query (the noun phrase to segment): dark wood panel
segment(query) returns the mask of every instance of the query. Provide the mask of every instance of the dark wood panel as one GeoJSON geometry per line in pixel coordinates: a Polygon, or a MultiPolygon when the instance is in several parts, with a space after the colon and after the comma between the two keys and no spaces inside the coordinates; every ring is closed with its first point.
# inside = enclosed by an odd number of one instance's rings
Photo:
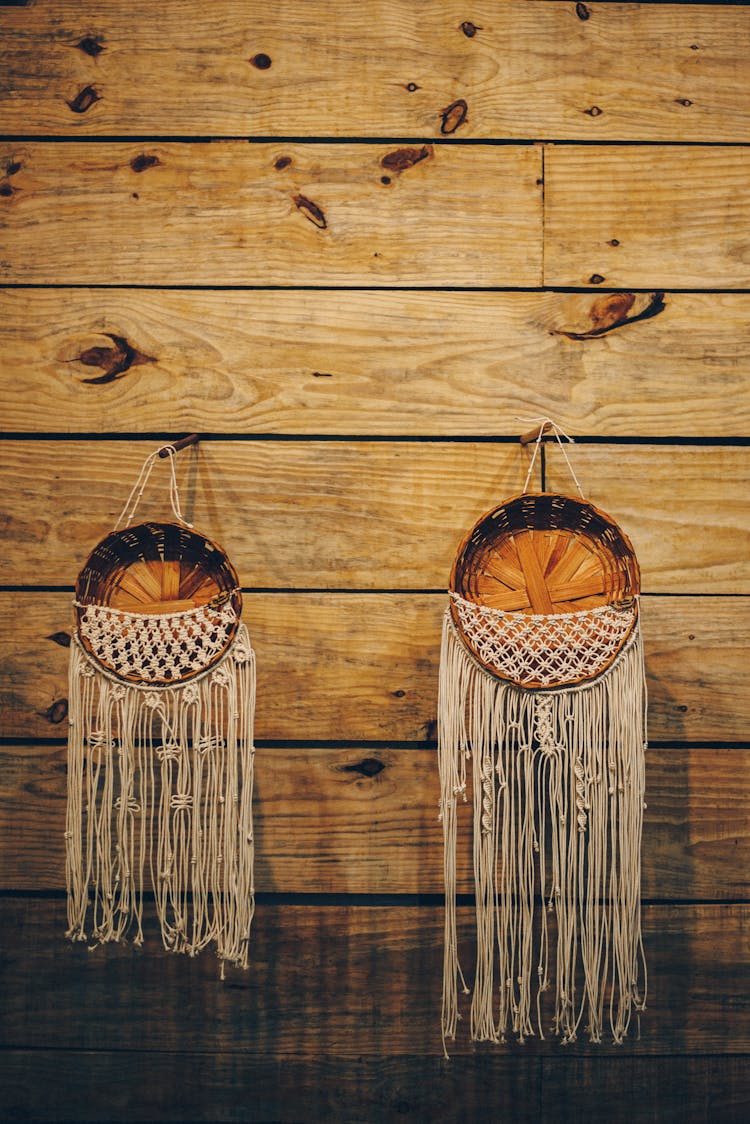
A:
{"type": "MultiPolygon", "coordinates": [[[[442,833],[437,818],[439,791],[435,749],[279,747],[257,750],[254,813],[256,848],[255,884],[259,892],[398,893],[441,893],[443,888],[442,833]]],[[[647,803],[642,852],[644,897],[652,900],[750,898],[750,751],[719,749],[650,750],[647,756],[647,803]]],[[[66,749],[62,745],[0,747],[0,889],[61,889],[65,887],[64,828],[66,792],[66,749]]],[[[460,892],[471,892],[471,813],[468,807],[459,812],[458,880],[460,892]]]]}
{"type": "MultiPolygon", "coordinates": [[[[211,953],[192,958],[163,953],[157,934],[150,935],[143,952],[119,944],[95,950],[66,942],[64,902],[5,898],[2,909],[2,988],[4,1012],[0,1043],[15,1049],[198,1051],[304,1058],[412,1055],[439,1058],[443,922],[442,907],[402,905],[259,904],[251,940],[251,969],[231,972],[223,984],[211,953]]],[[[666,1054],[738,1054],[750,1052],[750,998],[747,992],[749,906],[647,906],[643,923],[649,970],[649,1008],[641,1017],[640,1039],[635,1034],[622,1045],[577,1043],[566,1050],[566,1058],[666,1054]]],[[[554,1042],[530,1040],[527,1046],[478,1050],[468,1042],[468,1020],[464,1020],[451,1055],[494,1053],[526,1059],[536,1053],[560,1059],[560,1046],[554,1042]]],[[[461,907],[459,940],[467,962],[472,907],[461,907]]]]}
{"type": "MultiPolygon", "coordinates": [[[[244,609],[258,657],[258,693],[256,735],[259,739],[365,741],[421,741],[435,737],[441,621],[447,599],[443,594],[248,594],[244,609]]],[[[649,697],[649,733],[652,741],[746,742],[750,711],[750,693],[741,689],[748,660],[750,598],[648,597],[642,605],[649,697]]],[[[68,653],[57,634],[71,631],[71,594],[0,593],[0,660],[4,670],[0,691],[1,737],[57,737],[66,730],[68,653]]]]}
{"type": "Polygon", "coordinates": [[[24,142],[0,144],[0,166],[18,168],[0,193],[1,281],[60,284],[335,285],[539,285],[541,278],[542,224],[542,152],[538,146],[428,146],[425,157],[402,173],[388,172],[388,161],[401,159],[394,145],[249,143],[236,140],[207,143],[24,142]]]}
{"type": "Polygon", "coordinates": [[[545,153],[545,285],[666,287],[744,289],[750,285],[750,147],[603,146],[593,148],[578,146],[549,146],[545,153]]]}
{"type": "Polygon", "coordinates": [[[750,1115],[750,1069],[747,1057],[723,1058],[671,1056],[657,1059],[616,1059],[579,1058],[543,1059],[542,1103],[552,1119],[574,1121],[578,1124],[593,1124],[605,1118],[609,1121],[644,1124],[694,1124],[720,1121],[729,1124],[741,1124],[750,1115]]]}
{"type": "Polygon", "coordinates": [[[542,1119],[574,1120],[579,1124],[606,1119],[614,1124],[682,1124],[701,1121],[743,1122],[750,1111],[748,1061],[746,1057],[594,1058],[542,1058],[512,1054],[480,1055],[451,1060],[402,1056],[344,1058],[334,1057],[275,1059],[251,1053],[26,1051],[6,1050],[0,1058],[6,1116],[14,1120],[63,1121],[239,1121],[257,1124],[359,1124],[403,1119],[414,1124],[464,1124],[468,1121],[509,1119],[520,1124],[536,1124],[542,1119]]]}
{"type": "Polygon", "coordinates": [[[437,0],[416,5],[407,0],[356,4],[343,0],[247,7],[237,0],[202,5],[195,0],[174,0],[157,11],[145,0],[124,5],[108,0],[84,7],[70,0],[3,10],[5,72],[0,89],[0,111],[7,131],[53,133],[357,135],[439,137],[454,127],[458,137],[568,137],[588,139],[746,140],[750,105],[741,75],[750,34],[746,12],[735,7],[602,3],[506,4],[476,0],[470,6],[437,0]],[[460,100],[466,111],[445,112],[460,100]]]}
{"type": "MultiPolygon", "coordinates": [[[[468,529],[489,509],[522,490],[531,453],[517,444],[343,442],[205,442],[176,461],[185,516],[229,553],[243,585],[284,588],[440,588],[446,585],[454,556],[468,529]]],[[[641,565],[644,591],[750,594],[750,528],[747,517],[748,460],[746,448],[575,445],[570,455],[587,497],[614,517],[630,537],[641,565]]],[[[23,440],[0,444],[5,479],[4,554],[0,560],[0,583],[23,584],[31,576],[35,584],[70,585],[96,542],[113,527],[145,457],[157,447],[154,442],[103,442],[23,440]]],[[[169,467],[162,462],[152,476],[136,518],[172,518],[168,500],[169,467]]],[[[547,455],[547,487],[569,494],[576,489],[561,454],[552,446],[547,455]]],[[[530,487],[540,487],[540,474],[535,468],[530,487]]]]}
{"type": "Polygon", "coordinates": [[[525,1124],[538,1124],[541,1059],[532,1057],[520,1062],[514,1057],[463,1058],[456,1066],[431,1057],[391,1056],[331,1057],[323,1049],[317,1058],[259,1056],[254,1050],[222,1053],[156,1052],[4,1051],[0,1063],[8,1119],[50,1121],[208,1121],[233,1121],[257,1124],[359,1124],[402,1119],[409,1122],[456,1124],[492,1113],[525,1124]]]}

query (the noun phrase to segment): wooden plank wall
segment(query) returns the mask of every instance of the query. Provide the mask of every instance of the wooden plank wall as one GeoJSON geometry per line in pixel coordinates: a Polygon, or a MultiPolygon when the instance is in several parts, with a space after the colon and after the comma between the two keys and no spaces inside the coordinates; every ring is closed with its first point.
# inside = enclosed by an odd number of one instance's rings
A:
{"type": "MultiPolygon", "coordinates": [[[[278,0],[277,4],[21,0],[0,6],[0,348],[2,455],[0,842],[3,1116],[39,1120],[463,1121],[481,1120],[745,1120],[750,1116],[748,960],[750,842],[748,440],[750,433],[750,12],[745,5],[493,0],[278,0]],[[471,1048],[464,1023],[450,1064],[440,1057],[441,845],[436,815],[435,709],[440,620],[450,562],[461,533],[488,507],[518,490],[529,462],[516,437],[539,414],[551,414],[577,439],[573,460],[590,499],[616,515],[642,559],[651,741],[643,863],[650,1008],[625,1046],[471,1048]],[[119,946],[90,953],[63,940],[66,671],[72,582],[89,548],[111,527],[144,455],[162,441],[196,429],[202,442],[178,458],[187,517],[224,545],[239,569],[258,665],[257,910],[250,971],[219,982],[212,956],[187,961],[119,946]]],[[[546,485],[567,489],[564,466],[548,451],[546,485]]],[[[165,515],[165,492],[154,484],[143,514],[165,515]]],[[[460,889],[470,891],[468,835],[460,852],[460,889]]]]}

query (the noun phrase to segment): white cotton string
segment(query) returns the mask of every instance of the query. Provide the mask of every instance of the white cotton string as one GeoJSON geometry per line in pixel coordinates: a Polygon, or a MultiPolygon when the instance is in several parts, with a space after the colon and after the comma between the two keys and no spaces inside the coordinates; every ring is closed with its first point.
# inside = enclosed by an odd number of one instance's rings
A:
{"type": "Polygon", "coordinates": [[[515,419],[529,425],[539,425],[539,430],[534,445],[534,449],[522,493],[526,494],[544,433],[547,426],[550,428],[559,446],[565,461],[581,498],[585,500],[582,488],[563,444],[562,437],[569,443],[574,443],[572,438],[554,421],[547,417],[525,420],[518,417],[515,419]]]}
{"type": "Polygon", "coordinates": [[[641,932],[640,857],[645,785],[646,703],[642,645],[639,624],[611,666],[594,680],[564,689],[530,691],[490,675],[464,646],[448,610],[444,616],[438,718],[438,737],[446,883],[446,920],[442,1018],[443,1044],[455,1035],[458,1012],[456,917],[457,796],[466,797],[466,758],[473,759],[472,778],[477,958],[471,1010],[471,1039],[503,1042],[510,1032],[521,1042],[550,1028],[563,1043],[574,1042],[582,1029],[591,1042],[600,1042],[608,1029],[615,1044],[623,1042],[633,1016],[645,1008],[647,979],[641,932]]]}
{"type": "Polygon", "coordinates": [[[176,448],[170,444],[165,444],[147,456],[143,463],[136,481],[114,527],[115,532],[123,525],[127,528],[131,524],[157,459],[162,453],[166,453],[170,471],[169,497],[172,511],[179,522],[188,527],[193,527],[182,515],[174,463],[176,448]]]}
{"type": "Polygon", "coordinates": [[[254,765],[253,720],[255,701],[255,659],[246,627],[242,624],[224,658],[193,680],[159,688],[119,682],[102,671],[74,636],[71,646],[68,799],[66,837],[69,938],[97,944],[125,939],[131,932],[134,944],[142,944],[143,902],[149,876],[164,948],[193,956],[213,941],[224,972],[225,961],[247,968],[250,930],[254,911],[252,798],[254,765]]]}

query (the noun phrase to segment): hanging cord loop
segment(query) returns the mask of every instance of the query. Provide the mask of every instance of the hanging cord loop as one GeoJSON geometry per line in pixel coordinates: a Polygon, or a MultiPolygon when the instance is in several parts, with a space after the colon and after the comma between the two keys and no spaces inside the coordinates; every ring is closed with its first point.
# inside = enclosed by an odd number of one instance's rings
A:
{"type": "MultiPolygon", "coordinates": [[[[581,486],[567,453],[562,439],[572,444],[573,440],[556,422],[546,416],[541,418],[528,420],[525,424],[538,426],[532,456],[523,489],[523,494],[526,494],[540,447],[542,439],[546,433],[551,432],[558,444],[577,489],[581,499],[585,501],[585,497],[581,486]]],[[[530,443],[531,438],[526,439],[522,438],[522,444],[530,443]]],[[[518,418],[515,420],[524,421],[524,419],[518,418]]]]}
{"type": "Polygon", "coordinates": [[[173,514],[180,523],[189,528],[194,526],[182,516],[174,464],[174,460],[179,442],[172,444],[166,444],[149,454],[144,461],[134,485],[114,528],[116,532],[121,526],[126,527],[130,526],[134,518],[136,510],[140,502],[157,459],[168,459],[170,471],[169,498],[173,514]]]}

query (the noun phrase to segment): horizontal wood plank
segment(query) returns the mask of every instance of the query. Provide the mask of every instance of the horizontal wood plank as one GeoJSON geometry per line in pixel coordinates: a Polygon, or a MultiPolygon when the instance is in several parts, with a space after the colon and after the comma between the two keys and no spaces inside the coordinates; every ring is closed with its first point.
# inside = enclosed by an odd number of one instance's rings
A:
{"type": "Polygon", "coordinates": [[[739,1122],[747,1118],[750,1111],[750,1071],[747,1057],[672,1057],[656,1059],[543,1058],[542,1063],[542,1103],[548,1110],[550,1119],[573,1120],[578,1124],[594,1124],[606,1115],[606,1121],[683,1124],[689,1121],[714,1121],[739,1122]]]}
{"type": "Polygon", "coordinates": [[[8,1118],[44,1121],[165,1121],[249,1121],[262,1124],[378,1123],[403,1117],[414,1124],[465,1124],[466,1120],[511,1119],[517,1124],[535,1124],[542,1119],[575,1119],[578,1124],[592,1124],[604,1115],[610,1124],[686,1124],[686,1106],[693,1106],[693,1120],[742,1121],[750,1110],[750,1080],[745,1056],[647,1058],[649,1057],[522,1057],[518,1053],[478,1054],[447,1065],[442,1059],[407,1056],[342,1058],[330,1056],[276,1059],[256,1054],[175,1052],[36,1050],[4,1050],[0,1063],[8,1118]]]}
{"type": "Polygon", "coordinates": [[[653,293],[594,294],[498,292],[160,291],[59,289],[0,289],[0,353],[3,357],[3,429],[7,432],[159,432],[163,430],[248,433],[415,435],[515,435],[526,419],[549,413],[569,432],[600,436],[733,436],[750,434],[750,298],[747,294],[653,293]]]}
{"type": "MultiPolygon", "coordinates": [[[[437,817],[439,789],[435,749],[351,748],[279,747],[257,749],[254,815],[256,846],[255,883],[258,892],[385,893],[441,893],[443,888],[442,833],[437,817]]],[[[647,757],[647,802],[642,853],[644,898],[662,900],[750,898],[750,811],[747,798],[750,787],[750,751],[737,749],[649,749],[647,757]]],[[[64,833],[66,794],[66,747],[58,745],[0,747],[0,890],[64,889],[65,885],[64,833]]],[[[459,812],[458,891],[472,893],[471,852],[471,813],[468,807],[459,812]]]]}
{"type": "Polygon", "coordinates": [[[639,147],[603,145],[594,149],[577,146],[549,146],[545,152],[545,285],[588,285],[733,289],[750,285],[750,148],[695,147],[639,147]]]}
{"type": "MultiPolygon", "coordinates": [[[[440,589],[446,586],[454,556],[466,532],[489,509],[522,490],[532,452],[515,444],[416,442],[309,442],[301,441],[204,442],[179,456],[176,465],[185,516],[229,553],[244,586],[281,588],[440,589]]],[[[575,445],[570,456],[589,499],[614,517],[630,537],[639,560],[645,592],[750,594],[750,527],[747,520],[748,456],[744,447],[688,447],[575,445]]],[[[0,560],[0,583],[71,585],[96,542],[113,527],[145,457],[158,446],[153,442],[13,440],[0,444],[5,480],[3,531],[6,550],[0,560]]],[[[162,463],[151,477],[136,520],[173,518],[168,501],[168,467],[162,463]]],[[[551,446],[547,453],[547,488],[568,493],[576,490],[561,453],[551,446]]],[[[530,486],[540,487],[540,474],[536,469],[530,486]]]]}
{"type": "Polygon", "coordinates": [[[0,197],[0,281],[62,284],[331,285],[538,285],[541,279],[542,149],[524,144],[492,147],[424,146],[424,157],[403,171],[392,168],[394,145],[249,143],[237,140],[208,143],[21,142],[0,144],[0,166],[17,168],[0,197]]]}
{"type": "MultiPolygon", "coordinates": [[[[252,594],[245,599],[244,616],[249,625],[258,661],[258,693],[256,735],[259,740],[418,741],[435,738],[441,621],[447,600],[444,594],[252,594]]],[[[652,741],[745,742],[750,721],[750,693],[743,689],[750,649],[750,598],[720,597],[650,597],[643,600],[642,613],[649,692],[649,734],[652,741]]],[[[30,738],[66,734],[68,652],[56,634],[70,632],[72,621],[71,594],[0,593],[0,665],[4,669],[0,691],[0,736],[30,738]]]]}
{"type": "MultiPolygon", "coordinates": [[[[0,1063],[8,1119],[44,1121],[143,1122],[166,1121],[233,1121],[256,1124],[361,1124],[403,1119],[416,1124],[465,1124],[467,1113],[509,1115],[519,1124],[537,1124],[542,1062],[539,1057],[500,1056],[462,1059],[460,1065],[446,1065],[442,1058],[403,1056],[331,1057],[327,1050],[316,1057],[278,1059],[253,1049],[245,1052],[200,1053],[184,1051],[3,1051],[0,1063]]],[[[614,1072],[609,1076],[620,1092],[621,1082],[614,1072]]],[[[666,1090],[657,1103],[668,1104],[666,1090]]]]}
{"type": "Polygon", "coordinates": [[[587,3],[584,16],[569,2],[511,5],[475,0],[470,10],[458,2],[394,0],[353,5],[344,0],[289,4],[249,11],[239,0],[222,0],[207,7],[194,0],[178,0],[157,11],[145,0],[123,6],[112,0],[92,6],[62,1],[2,12],[5,68],[0,87],[0,111],[6,132],[90,134],[184,134],[329,136],[510,137],[732,141],[747,140],[750,100],[740,76],[750,38],[749,14],[740,7],[587,3]],[[445,111],[460,100],[467,106],[463,115],[445,111]]]}
{"type": "MultiPolygon", "coordinates": [[[[21,1049],[197,1051],[298,1057],[381,1055],[441,1056],[440,1001],[444,912],[441,906],[259,903],[253,925],[249,971],[230,970],[226,983],[220,980],[216,959],[209,951],[192,959],[165,953],[152,926],[143,951],[117,944],[95,950],[65,941],[65,903],[61,900],[5,899],[0,918],[3,955],[0,971],[4,1008],[0,1045],[21,1049]]],[[[666,1054],[738,1054],[750,1052],[750,1000],[745,983],[750,964],[749,905],[653,906],[644,909],[644,938],[649,969],[648,1008],[624,1045],[576,1043],[566,1050],[565,1058],[666,1054]]],[[[536,1054],[560,1059],[559,1043],[531,1040],[524,1046],[476,1048],[469,1043],[468,1016],[462,1022],[451,1056],[504,1054],[524,1061],[536,1054]]],[[[472,959],[473,907],[459,908],[459,945],[468,970],[472,959]]]]}

